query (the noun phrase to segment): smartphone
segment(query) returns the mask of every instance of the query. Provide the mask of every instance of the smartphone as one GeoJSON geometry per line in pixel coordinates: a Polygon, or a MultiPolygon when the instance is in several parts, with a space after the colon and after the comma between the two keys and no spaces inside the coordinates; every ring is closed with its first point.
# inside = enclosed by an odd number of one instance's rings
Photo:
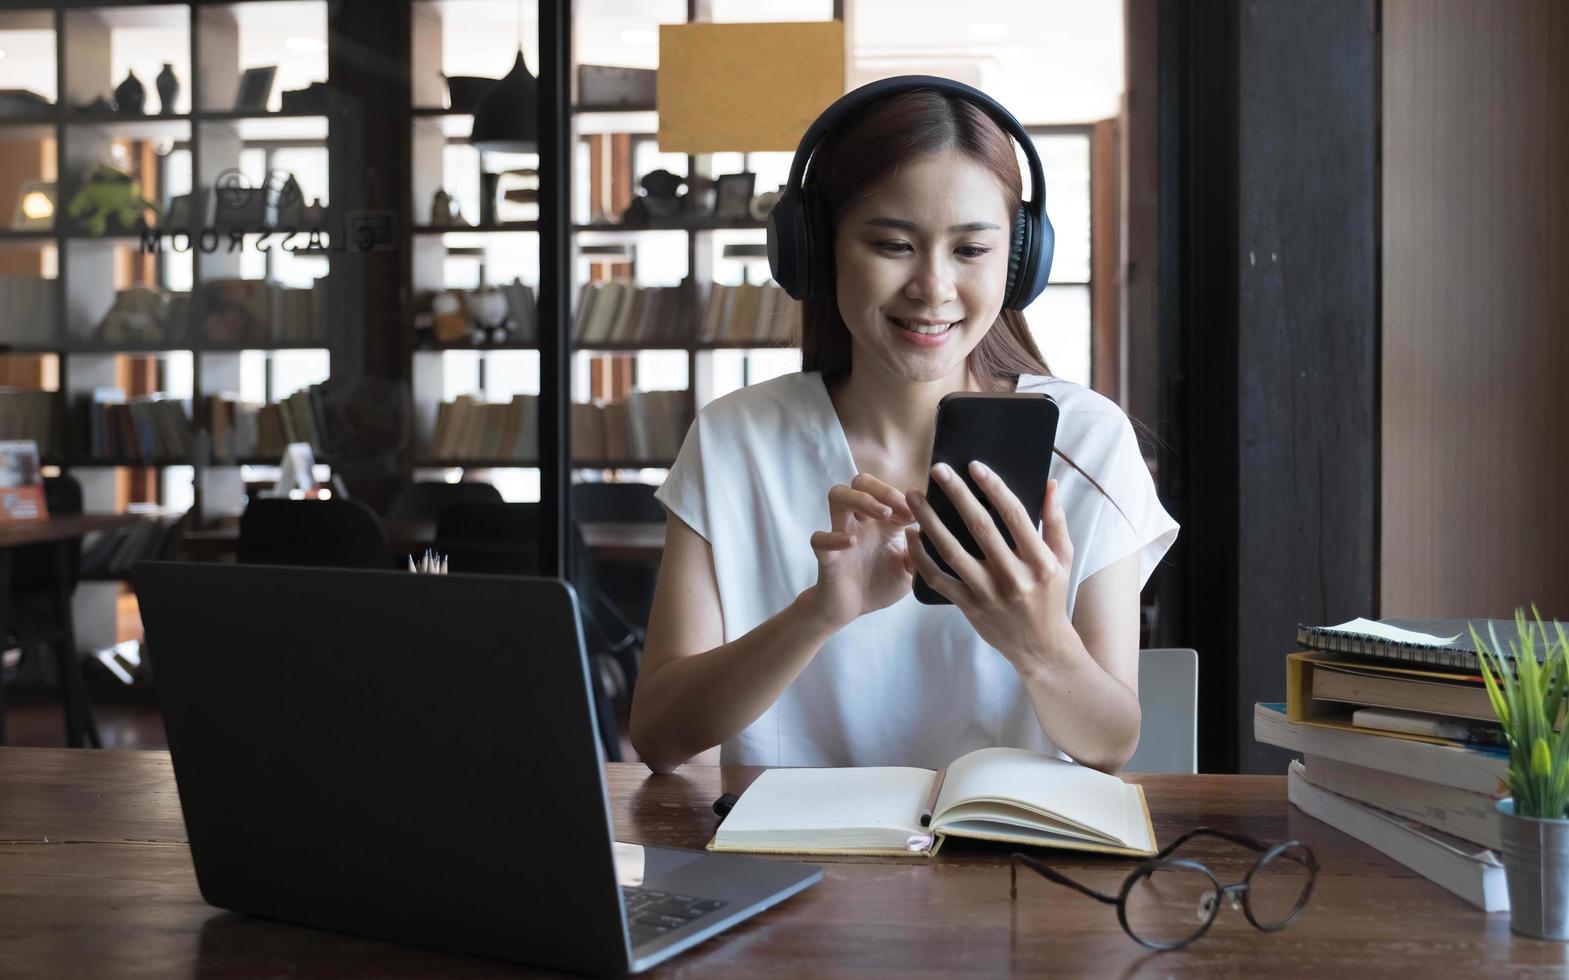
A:
{"type": "MultiPolygon", "coordinates": [[[[988,511],[1010,549],[1016,544],[994,506],[969,472],[969,461],[978,459],[1000,477],[1026,509],[1034,526],[1039,527],[1059,416],[1058,404],[1048,395],[1041,393],[994,393],[956,392],[944,396],[939,403],[931,464],[947,463],[988,511]]],[[[983,552],[967,528],[956,507],[943,492],[939,483],[928,475],[927,498],[938,517],[968,553],[984,562],[983,552]]],[[[949,604],[949,600],[930,587],[917,571],[913,590],[919,602],[927,604],[949,604]]],[[[942,572],[954,574],[923,531],[921,541],[942,572]]]]}

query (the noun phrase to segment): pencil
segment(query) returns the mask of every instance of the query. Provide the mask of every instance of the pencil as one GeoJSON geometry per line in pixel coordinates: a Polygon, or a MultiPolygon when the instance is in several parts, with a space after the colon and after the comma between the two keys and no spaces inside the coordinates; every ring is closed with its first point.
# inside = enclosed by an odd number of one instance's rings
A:
{"type": "Polygon", "coordinates": [[[929,827],[946,775],[946,766],[938,771],[934,779],[931,791],[926,804],[920,816],[920,826],[929,827]]]}

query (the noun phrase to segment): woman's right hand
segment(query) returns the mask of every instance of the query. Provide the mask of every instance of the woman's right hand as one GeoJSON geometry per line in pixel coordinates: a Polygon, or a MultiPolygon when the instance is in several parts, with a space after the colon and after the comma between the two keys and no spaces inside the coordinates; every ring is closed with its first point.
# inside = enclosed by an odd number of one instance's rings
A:
{"type": "Polygon", "coordinates": [[[810,543],[819,563],[818,582],[805,595],[814,614],[833,629],[841,628],[864,614],[891,605],[913,589],[913,573],[908,559],[903,529],[916,520],[902,492],[870,474],[859,473],[849,485],[833,485],[828,494],[831,529],[813,533],[810,543]]]}

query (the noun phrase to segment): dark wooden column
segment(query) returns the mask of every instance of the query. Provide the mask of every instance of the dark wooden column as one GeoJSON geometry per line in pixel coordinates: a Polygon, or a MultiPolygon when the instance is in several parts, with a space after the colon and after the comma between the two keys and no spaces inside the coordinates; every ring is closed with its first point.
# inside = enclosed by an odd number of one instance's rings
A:
{"type": "Polygon", "coordinates": [[[1296,622],[1335,622],[1376,611],[1378,313],[1376,0],[1190,2],[1162,5],[1161,279],[1167,416],[1177,420],[1161,470],[1163,492],[1185,528],[1163,581],[1161,643],[1192,643],[1200,652],[1201,768],[1280,771],[1287,756],[1253,743],[1253,702],[1284,699],[1284,655],[1293,648],[1296,622]]]}

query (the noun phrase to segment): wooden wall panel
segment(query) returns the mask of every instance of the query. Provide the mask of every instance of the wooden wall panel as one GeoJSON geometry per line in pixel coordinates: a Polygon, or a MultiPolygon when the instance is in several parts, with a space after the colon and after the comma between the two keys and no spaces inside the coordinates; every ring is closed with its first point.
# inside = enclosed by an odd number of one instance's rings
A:
{"type": "Polygon", "coordinates": [[[1508,616],[1517,604],[1537,601],[1546,615],[1569,616],[1569,532],[1566,373],[1569,369],[1569,67],[1569,4],[1556,0],[1383,0],[1383,157],[1382,542],[1380,614],[1387,616],[1508,616]]]}

